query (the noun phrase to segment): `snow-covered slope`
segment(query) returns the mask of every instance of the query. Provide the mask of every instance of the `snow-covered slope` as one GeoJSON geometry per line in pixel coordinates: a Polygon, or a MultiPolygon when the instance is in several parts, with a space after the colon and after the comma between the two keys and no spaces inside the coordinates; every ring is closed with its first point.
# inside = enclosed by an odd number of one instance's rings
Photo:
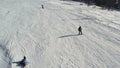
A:
{"type": "Polygon", "coordinates": [[[27,56],[29,63],[26,67],[27,68],[119,68],[120,66],[120,22],[120,12],[116,11],[112,11],[102,10],[98,7],[94,8],[95,7],[87,7],[86,5],[76,2],[68,2],[56,1],[48,0],[50,1],[44,0],[41,1],[37,0],[0,0],[0,53],[0,68],[21,68],[20,66],[16,66],[16,64],[11,62],[16,62],[20,61],[23,57],[23,56],[27,56]],[[77,27],[82,26],[83,31],[83,35],[78,35],[77,27]],[[44,9],[41,8],[42,3],[44,5],[44,9]]]}

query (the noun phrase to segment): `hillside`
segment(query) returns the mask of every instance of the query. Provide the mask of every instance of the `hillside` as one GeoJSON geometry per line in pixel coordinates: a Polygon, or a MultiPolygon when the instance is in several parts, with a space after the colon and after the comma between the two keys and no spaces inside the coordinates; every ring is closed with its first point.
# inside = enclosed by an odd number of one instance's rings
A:
{"type": "Polygon", "coordinates": [[[120,12],[116,11],[113,11],[103,10],[98,7],[91,6],[89,7],[84,4],[77,2],[69,1],[71,2],[63,1],[55,1],[49,0],[51,1],[27,0],[0,0],[0,53],[0,68],[21,68],[21,66],[16,66],[16,63],[11,63],[20,61],[23,57],[24,56],[26,56],[29,62],[29,64],[24,68],[119,68],[120,66],[120,12]],[[78,30],[77,30],[79,26],[81,26],[83,30],[83,35],[78,35],[78,30]],[[41,5],[44,5],[44,9],[41,8],[41,5]]]}

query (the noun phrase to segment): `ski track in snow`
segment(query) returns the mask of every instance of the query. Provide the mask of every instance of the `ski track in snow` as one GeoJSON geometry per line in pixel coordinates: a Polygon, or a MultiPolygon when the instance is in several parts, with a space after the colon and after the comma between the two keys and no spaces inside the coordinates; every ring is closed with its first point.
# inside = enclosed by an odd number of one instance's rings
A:
{"type": "Polygon", "coordinates": [[[0,0],[0,26],[1,24],[0,31],[1,29],[0,36],[0,53],[1,51],[0,58],[0,68],[21,68],[20,66],[16,66],[16,64],[11,63],[20,61],[23,57],[25,55],[27,56],[29,63],[26,67],[27,68],[119,68],[120,66],[120,35],[120,19],[119,21],[120,16],[120,12],[114,11],[100,10],[102,9],[96,8],[88,7],[85,5],[79,5],[82,4],[77,2],[55,1],[51,1],[25,0],[27,1],[22,0],[18,1],[14,0],[9,1],[5,0],[4,1],[0,0]],[[83,35],[78,36],[78,33],[77,28],[81,25],[83,29],[83,35]],[[41,8],[41,4],[44,4],[44,9],[41,8]]]}

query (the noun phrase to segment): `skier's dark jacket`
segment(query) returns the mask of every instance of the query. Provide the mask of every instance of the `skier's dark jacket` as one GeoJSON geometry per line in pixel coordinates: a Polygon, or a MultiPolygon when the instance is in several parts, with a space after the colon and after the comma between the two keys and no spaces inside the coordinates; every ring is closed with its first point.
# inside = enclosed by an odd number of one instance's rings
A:
{"type": "Polygon", "coordinates": [[[81,31],[82,30],[81,25],[78,29],[78,31],[81,31]]]}

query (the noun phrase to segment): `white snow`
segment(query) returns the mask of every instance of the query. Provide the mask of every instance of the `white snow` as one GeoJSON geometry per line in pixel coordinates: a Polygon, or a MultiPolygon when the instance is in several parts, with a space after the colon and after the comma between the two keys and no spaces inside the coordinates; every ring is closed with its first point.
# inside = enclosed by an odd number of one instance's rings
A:
{"type": "Polygon", "coordinates": [[[118,11],[113,11],[103,10],[99,8],[101,7],[89,7],[84,4],[78,2],[68,1],[60,1],[48,0],[50,1],[44,0],[0,0],[0,68],[21,68],[20,66],[16,66],[17,64],[11,62],[16,62],[20,61],[23,57],[23,56],[27,56],[29,63],[25,68],[120,68],[120,12],[118,11]],[[83,35],[76,35],[78,34],[77,27],[82,26],[83,31],[83,35]],[[41,8],[42,3],[44,5],[44,9],[41,8]]]}

